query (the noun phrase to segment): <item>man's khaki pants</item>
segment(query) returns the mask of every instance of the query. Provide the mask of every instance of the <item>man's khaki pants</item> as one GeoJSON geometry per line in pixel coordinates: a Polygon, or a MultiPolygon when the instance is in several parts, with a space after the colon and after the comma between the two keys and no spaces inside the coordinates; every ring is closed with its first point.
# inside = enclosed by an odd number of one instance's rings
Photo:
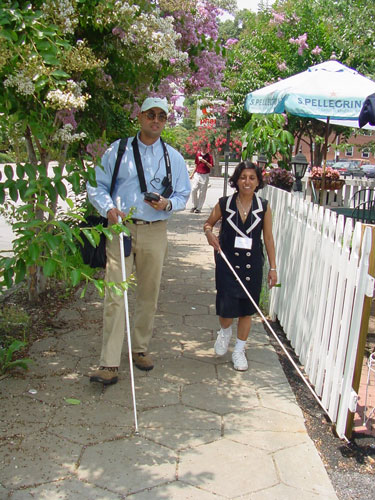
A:
{"type": "MultiPolygon", "coordinates": [[[[131,328],[132,352],[146,352],[152,336],[154,317],[156,311],[163,264],[167,249],[167,221],[159,221],[151,224],[143,225],[127,224],[132,236],[132,250],[130,256],[126,258],[126,274],[127,280],[135,269],[136,284],[135,289],[136,301],[133,325],[131,328]]],[[[104,301],[103,330],[103,337],[100,366],[116,367],[120,366],[120,361],[126,327],[125,318],[124,298],[107,289],[104,301]]],[[[107,259],[105,281],[122,282],[122,277],[119,236],[115,235],[111,241],[107,239],[106,248],[107,259]]]]}

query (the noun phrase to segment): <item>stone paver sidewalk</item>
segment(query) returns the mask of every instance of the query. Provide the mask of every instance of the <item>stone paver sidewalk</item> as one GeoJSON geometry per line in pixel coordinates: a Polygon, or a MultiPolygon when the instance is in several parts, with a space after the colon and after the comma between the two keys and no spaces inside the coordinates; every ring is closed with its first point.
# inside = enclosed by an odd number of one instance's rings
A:
{"type": "Polygon", "coordinates": [[[269,499],[334,500],[336,496],[323,464],[306,431],[303,417],[260,320],[255,320],[248,346],[249,370],[244,373],[234,372],[230,360],[230,352],[222,358],[214,356],[213,345],[218,323],[215,313],[214,268],[211,248],[207,246],[201,225],[208,214],[207,210],[198,216],[187,211],[174,215],[169,228],[170,239],[169,256],[164,272],[154,335],[150,349],[157,365],[149,374],[134,369],[138,414],[139,434],[135,436],[127,352],[124,348],[119,384],[107,388],[89,383],[87,372],[97,363],[101,344],[102,302],[91,290],[84,300],[77,298],[70,308],[60,311],[59,319],[64,321],[65,328],[34,344],[30,350],[35,363],[25,378],[6,378],[0,381],[0,498],[23,499],[122,499],[237,499],[265,500],[269,499]],[[78,400],[79,404],[71,404],[70,399],[78,400]]]}

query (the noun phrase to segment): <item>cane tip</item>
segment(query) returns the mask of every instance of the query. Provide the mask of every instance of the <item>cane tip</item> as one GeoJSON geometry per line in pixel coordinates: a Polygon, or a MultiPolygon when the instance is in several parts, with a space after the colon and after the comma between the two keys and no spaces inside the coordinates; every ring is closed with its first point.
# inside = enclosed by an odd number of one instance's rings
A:
{"type": "Polygon", "coordinates": [[[140,434],[139,431],[135,431],[134,435],[135,434],[137,436],[141,435],[140,434]]]}

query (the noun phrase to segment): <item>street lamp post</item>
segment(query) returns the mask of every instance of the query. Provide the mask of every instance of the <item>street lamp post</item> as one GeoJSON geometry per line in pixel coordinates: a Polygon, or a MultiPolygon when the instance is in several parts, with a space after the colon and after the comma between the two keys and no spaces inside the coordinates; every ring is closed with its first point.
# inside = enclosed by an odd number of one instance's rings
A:
{"type": "Polygon", "coordinates": [[[264,170],[268,162],[266,156],[262,153],[258,156],[257,163],[259,167],[260,167],[262,171],[264,170]]]}
{"type": "Polygon", "coordinates": [[[224,181],[223,196],[225,197],[227,194],[228,174],[229,168],[230,145],[229,147],[230,139],[230,130],[229,123],[227,124],[226,139],[226,143],[224,155],[225,163],[224,181]]]}
{"type": "Polygon", "coordinates": [[[300,152],[300,153],[293,157],[291,161],[292,166],[292,170],[296,180],[295,182],[294,191],[302,191],[302,181],[301,181],[305,174],[308,164],[308,162],[305,156],[300,152]]]}

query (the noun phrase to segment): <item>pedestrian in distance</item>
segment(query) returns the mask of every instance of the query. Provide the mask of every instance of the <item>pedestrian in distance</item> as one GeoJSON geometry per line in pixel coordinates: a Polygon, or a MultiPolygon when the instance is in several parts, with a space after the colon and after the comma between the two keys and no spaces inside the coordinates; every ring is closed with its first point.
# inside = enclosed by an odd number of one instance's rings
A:
{"type": "MultiPolygon", "coordinates": [[[[181,154],[160,139],[168,116],[168,105],[166,99],[148,96],[142,104],[138,118],[140,130],[136,136],[128,138],[127,144],[120,166],[113,192],[110,197],[111,181],[120,141],[114,142],[103,155],[101,165],[96,167],[97,188],[88,184],[87,189],[89,200],[102,216],[108,217],[109,226],[124,218],[133,210],[130,221],[125,222],[131,234],[131,252],[125,259],[127,278],[135,268],[136,286],[135,310],[131,332],[132,358],[135,366],[141,370],[150,371],[155,364],[147,351],[152,336],[163,265],[167,249],[167,221],[173,212],[185,209],[190,193],[190,182],[187,167],[181,154]],[[144,181],[147,193],[142,192],[140,170],[144,173],[144,181]],[[121,209],[117,209],[115,201],[119,196],[121,200],[121,209]]],[[[125,314],[123,297],[118,295],[114,291],[107,289],[104,300],[103,329],[102,346],[99,369],[90,375],[90,381],[109,385],[117,382],[125,331],[125,314]]],[[[107,239],[106,247],[107,259],[105,274],[105,280],[109,282],[122,282],[119,236],[115,234],[112,240],[107,239]]]]}
{"type": "Polygon", "coordinates": [[[205,144],[196,152],[195,159],[195,168],[191,175],[192,183],[192,192],[191,190],[192,204],[191,213],[201,213],[206,197],[209,180],[209,175],[213,165],[213,157],[209,152],[209,148],[207,144],[205,144]]]}
{"type": "Polygon", "coordinates": [[[237,337],[232,356],[232,360],[235,370],[244,371],[248,369],[248,363],[245,350],[251,327],[251,317],[257,310],[225,261],[220,253],[222,251],[237,274],[243,284],[258,305],[262,283],[262,273],[264,261],[262,235],[269,263],[268,284],[270,288],[276,285],[277,278],[274,241],[272,231],[272,215],[267,200],[262,199],[256,192],[263,187],[263,181],[261,169],[250,161],[243,161],[238,164],[229,180],[230,186],[235,189],[235,194],[220,198],[204,225],[204,231],[208,242],[214,249],[216,268],[215,273],[217,294],[216,299],[216,313],[219,317],[220,327],[214,347],[216,355],[223,356],[227,352],[232,334],[232,326],[234,318],[238,318],[237,337]],[[214,225],[221,221],[219,237],[213,231],[214,225]]]}

